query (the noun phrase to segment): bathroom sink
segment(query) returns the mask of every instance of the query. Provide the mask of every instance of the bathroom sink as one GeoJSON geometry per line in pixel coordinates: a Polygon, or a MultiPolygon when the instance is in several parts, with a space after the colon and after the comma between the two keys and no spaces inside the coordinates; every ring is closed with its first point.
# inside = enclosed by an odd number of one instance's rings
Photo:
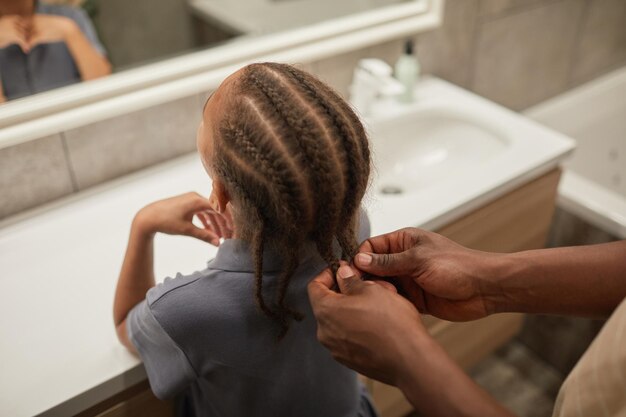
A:
{"type": "Polygon", "coordinates": [[[370,134],[374,143],[374,156],[377,173],[376,192],[389,195],[418,191],[429,186],[435,186],[440,181],[449,177],[462,175],[472,171],[506,151],[510,144],[505,132],[491,127],[487,122],[474,117],[469,113],[451,107],[439,106],[381,121],[370,128],[370,134]]]}
{"type": "Polygon", "coordinates": [[[484,98],[440,79],[428,76],[417,83],[414,102],[406,105],[388,97],[372,104],[363,120],[370,138],[374,165],[372,183],[369,190],[369,212],[375,234],[413,225],[434,229],[448,223],[554,168],[575,146],[571,139],[484,98]]]}

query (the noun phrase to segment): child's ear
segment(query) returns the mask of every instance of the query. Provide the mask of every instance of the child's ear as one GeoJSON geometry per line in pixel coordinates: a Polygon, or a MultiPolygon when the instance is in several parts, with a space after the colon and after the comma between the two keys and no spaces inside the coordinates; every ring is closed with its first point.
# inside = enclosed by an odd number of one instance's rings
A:
{"type": "Polygon", "coordinates": [[[227,205],[230,201],[230,197],[223,183],[217,179],[214,179],[212,185],[212,190],[211,194],[209,198],[210,204],[213,210],[219,213],[225,213],[227,205]]]}

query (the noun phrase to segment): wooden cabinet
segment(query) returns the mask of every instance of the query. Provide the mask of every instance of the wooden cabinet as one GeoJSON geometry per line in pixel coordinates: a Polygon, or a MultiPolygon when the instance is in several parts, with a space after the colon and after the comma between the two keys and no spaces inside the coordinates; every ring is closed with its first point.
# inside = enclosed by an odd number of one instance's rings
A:
{"type": "Polygon", "coordinates": [[[144,381],[76,415],[75,417],[174,417],[174,405],[173,401],[162,401],[156,398],[150,389],[148,381],[144,381]]]}
{"type": "MultiPolygon", "coordinates": [[[[560,170],[554,170],[530,182],[442,228],[438,232],[465,246],[480,250],[499,252],[512,252],[544,247],[553,212],[560,170]]],[[[468,368],[506,342],[518,332],[522,321],[522,316],[518,314],[499,314],[478,321],[462,323],[452,323],[427,316],[423,318],[431,334],[461,366],[468,368]]],[[[173,403],[158,401],[150,391],[148,384],[144,382],[80,414],[79,417],[170,417],[174,415],[173,403]]],[[[372,395],[379,411],[383,417],[401,417],[413,409],[398,389],[366,378],[362,378],[372,395]]]]}
{"type": "MultiPolygon", "coordinates": [[[[474,249],[495,252],[513,252],[544,247],[553,214],[560,171],[556,169],[530,182],[442,228],[436,231],[463,245],[474,249]]],[[[494,350],[503,345],[519,331],[523,316],[519,314],[498,314],[474,322],[454,323],[441,320],[425,315],[424,321],[431,334],[462,367],[469,368],[494,350]]],[[[375,403],[382,417],[402,417],[413,409],[398,389],[372,380],[369,385],[375,403]]]]}

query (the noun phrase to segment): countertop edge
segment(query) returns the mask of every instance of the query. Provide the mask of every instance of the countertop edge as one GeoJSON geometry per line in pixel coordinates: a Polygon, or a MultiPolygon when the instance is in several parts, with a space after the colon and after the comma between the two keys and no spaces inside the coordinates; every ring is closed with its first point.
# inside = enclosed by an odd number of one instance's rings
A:
{"type": "Polygon", "coordinates": [[[118,375],[106,381],[87,390],[75,397],[73,397],[47,410],[35,415],[34,417],[65,417],[69,415],[75,415],[88,409],[128,389],[137,384],[147,380],[147,375],[144,367],[142,363],[138,363],[137,365],[118,375]]]}

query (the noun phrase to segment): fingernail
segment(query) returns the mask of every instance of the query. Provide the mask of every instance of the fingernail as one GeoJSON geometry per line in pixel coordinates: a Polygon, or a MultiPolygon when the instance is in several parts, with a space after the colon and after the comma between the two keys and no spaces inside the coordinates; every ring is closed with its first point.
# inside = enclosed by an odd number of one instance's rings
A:
{"type": "Polygon", "coordinates": [[[362,253],[360,253],[356,255],[356,259],[357,263],[361,265],[366,266],[370,265],[372,262],[372,256],[368,254],[362,253]]]}
{"type": "Polygon", "coordinates": [[[349,266],[342,266],[338,269],[337,274],[340,278],[345,279],[346,279],[350,278],[354,276],[354,274],[352,270],[349,266]]]}

